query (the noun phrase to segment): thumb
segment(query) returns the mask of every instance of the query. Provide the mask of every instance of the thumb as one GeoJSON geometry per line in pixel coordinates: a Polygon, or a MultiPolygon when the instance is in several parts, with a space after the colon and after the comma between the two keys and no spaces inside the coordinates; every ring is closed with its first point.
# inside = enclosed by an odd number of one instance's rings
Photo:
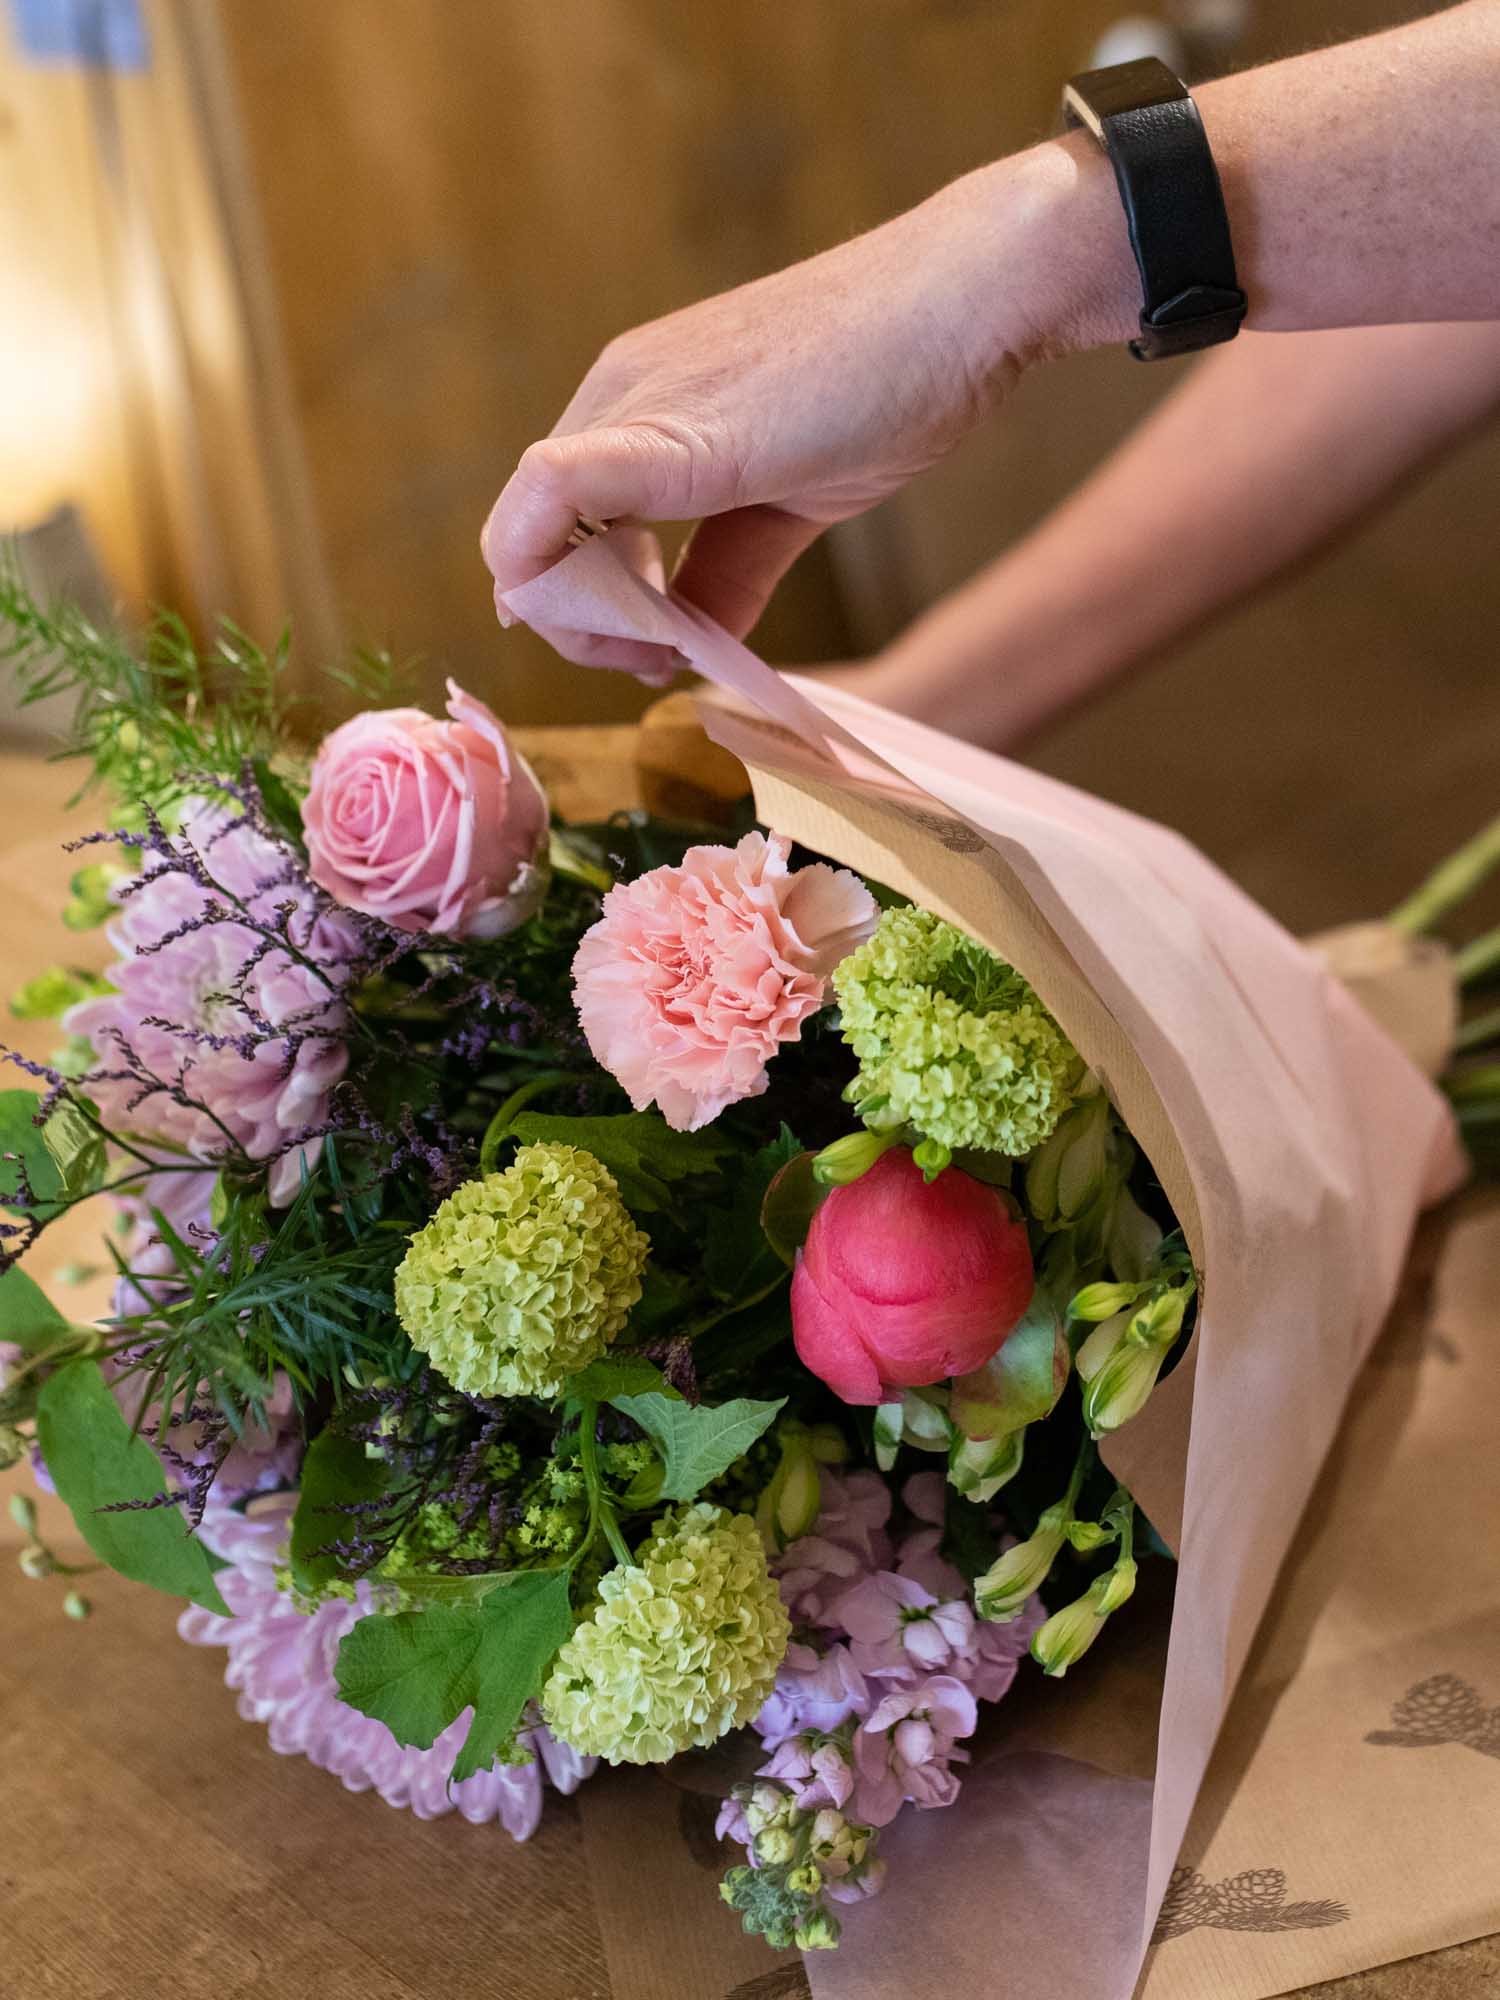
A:
{"type": "Polygon", "coordinates": [[[674,590],[737,637],[743,637],[757,622],[774,588],[791,564],[822,533],[822,524],[772,505],[751,505],[701,519],[685,546],[673,579],[674,590]]]}
{"type": "Polygon", "coordinates": [[[480,538],[484,559],[502,592],[532,579],[561,559],[580,518],[607,523],[623,517],[651,520],[690,518],[704,508],[704,468],[687,441],[656,425],[634,424],[550,437],[528,447],[492,510],[480,538]]]}

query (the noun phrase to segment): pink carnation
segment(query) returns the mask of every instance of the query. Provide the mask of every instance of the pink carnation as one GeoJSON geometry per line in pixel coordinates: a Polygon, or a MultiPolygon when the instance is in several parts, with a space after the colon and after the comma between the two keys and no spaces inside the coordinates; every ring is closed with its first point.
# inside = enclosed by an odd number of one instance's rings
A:
{"type": "Polygon", "coordinates": [[[285,1494],[255,1504],[246,1516],[214,1508],[204,1522],[204,1538],[230,1565],[215,1576],[232,1618],[192,1607],[179,1618],[178,1633],[192,1644],[227,1647],[226,1683],[239,1691],[238,1711],[246,1719],[267,1724],[271,1748],[281,1754],[303,1755],[356,1792],[375,1789],[388,1805],[408,1808],[421,1818],[435,1818],[456,1809],[474,1823],[498,1819],[518,1841],[534,1833],[542,1811],[543,1772],[560,1791],[570,1793],[593,1769],[594,1760],[580,1757],[539,1727],[527,1733],[536,1759],[527,1765],[498,1765],[449,1787],[447,1778],[470,1721],[468,1709],[425,1750],[400,1745],[383,1724],[346,1706],[338,1697],[332,1669],[344,1633],[372,1611],[371,1587],[361,1581],[354,1601],[328,1600],[308,1615],[276,1584],[297,1495],[285,1494]]]}
{"type": "Polygon", "coordinates": [[[306,882],[289,873],[287,854],[224,803],[189,801],[171,855],[148,853],[144,874],[115,890],[121,908],[108,933],[119,957],[107,972],[115,991],[68,1009],[63,1026],[91,1040],[98,1065],[84,1085],[107,1127],[204,1161],[216,1161],[236,1143],[251,1159],[271,1159],[267,1191],[274,1206],[285,1206],[298,1191],[303,1161],[316,1158],[317,1142],[298,1147],[296,1137],[325,1119],[329,1094],[346,1069],[344,986],[358,945],[344,919],[321,912],[306,882]]]}
{"type": "Polygon", "coordinates": [[[787,838],[750,832],[734,847],[705,845],[689,849],[680,866],[662,866],[608,892],[600,920],[585,934],[574,961],[575,998],[586,1037],[597,1060],[621,1083],[638,1111],[655,1102],[674,1130],[698,1130],[732,1103],[764,1092],[766,1065],[782,1043],[798,1039],[802,1023],[825,1003],[828,977],[846,955],[872,933],[879,915],[872,896],[855,874],[820,863],[789,872],[787,838]]]}
{"type": "Polygon", "coordinates": [[[547,889],[548,802],[535,776],[490,708],[448,681],[448,721],[411,707],[361,713],[329,734],[319,749],[302,812],[312,878],[338,902],[405,932],[491,939],[513,930],[535,911],[547,889]]]}

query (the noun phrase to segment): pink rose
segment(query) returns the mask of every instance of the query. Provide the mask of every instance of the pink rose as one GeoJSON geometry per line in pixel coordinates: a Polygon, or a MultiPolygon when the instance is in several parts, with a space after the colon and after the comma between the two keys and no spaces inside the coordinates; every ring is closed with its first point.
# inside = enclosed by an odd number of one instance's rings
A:
{"type": "Polygon", "coordinates": [[[1031,1299],[1034,1281],[1027,1234],[999,1192],[950,1166],[929,1184],[908,1150],[897,1146],[854,1182],[833,1190],[818,1209],[793,1275],[791,1302],[795,1346],[804,1364],[851,1404],[879,1404],[901,1388],[928,1385],[978,1368],[1001,1346],[1031,1299]]]}
{"type": "Polygon", "coordinates": [[[302,812],[312,878],[338,902],[405,932],[491,939],[513,930],[533,913],[546,893],[547,801],[538,781],[492,711],[448,680],[448,721],[411,707],[361,713],[332,732],[320,746],[302,812]]]}
{"type": "Polygon", "coordinates": [[[674,1130],[698,1130],[732,1103],[765,1091],[765,1066],[783,1042],[797,1040],[803,1020],[824,1006],[829,973],[873,931],[879,912],[859,877],[820,863],[792,872],[787,869],[788,839],[750,832],[734,847],[707,845],[689,849],[680,866],[661,866],[609,891],[599,920],[583,938],[574,961],[575,996],[584,1032],[595,1057],[623,1086],[637,1110],[655,1103],[674,1130]]]}

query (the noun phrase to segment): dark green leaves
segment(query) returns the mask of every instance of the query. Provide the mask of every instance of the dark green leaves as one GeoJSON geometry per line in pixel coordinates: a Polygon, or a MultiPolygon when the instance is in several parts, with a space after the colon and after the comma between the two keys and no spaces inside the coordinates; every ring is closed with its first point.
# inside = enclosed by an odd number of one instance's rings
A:
{"type": "Polygon", "coordinates": [[[812,1152],[799,1152],[778,1171],[766,1189],[761,1208],[761,1228],[771,1248],[788,1268],[795,1264],[797,1253],[805,1241],[818,1208],[832,1191],[814,1179],[812,1167],[815,1156],[812,1152]]]}
{"type": "Polygon", "coordinates": [[[34,1212],[54,1212],[63,1193],[63,1181],[38,1125],[34,1121],[41,1100],[37,1093],[21,1089],[0,1092],[0,1154],[18,1155],[20,1159],[0,1159],[0,1203],[20,1213],[14,1199],[21,1179],[22,1163],[37,1207],[34,1212]]]}
{"type": "Polygon", "coordinates": [[[520,1145],[543,1141],[570,1144],[590,1152],[608,1168],[618,1184],[622,1200],[632,1211],[649,1212],[668,1208],[673,1202],[669,1183],[716,1172],[721,1160],[735,1151],[733,1140],[709,1130],[693,1133],[676,1132],[655,1112],[638,1112],[606,1117],[569,1117],[523,1112],[514,1119],[510,1134],[520,1145]]]}
{"type": "Polygon", "coordinates": [[[716,1222],[710,1233],[704,1261],[704,1273],[712,1290],[723,1299],[746,1298],[780,1275],[781,1255],[767,1240],[761,1214],[768,1191],[785,1168],[803,1152],[798,1140],[784,1124],[777,1139],[760,1149],[746,1163],[735,1188],[733,1204],[722,1222],[716,1222]]]}
{"type": "Polygon", "coordinates": [[[573,1402],[610,1402],[618,1397],[654,1393],[678,1399],[678,1392],[667,1384],[659,1368],[641,1356],[626,1353],[605,1355],[571,1377],[566,1384],[566,1396],[573,1402]]]}
{"type": "Polygon", "coordinates": [[[560,1569],[515,1573],[476,1606],[435,1605],[420,1612],[362,1619],[345,1638],[338,1653],[336,1673],[341,1699],[359,1711],[385,1723],[400,1743],[426,1749],[468,1706],[475,1711],[451,1776],[456,1783],[490,1766],[512,1738],[527,1702],[539,1693],[546,1669],[571,1630],[568,1575],[560,1569]]]}
{"type": "Polygon", "coordinates": [[[97,1363],[78,1359],[55,1370],[38,1395],[37,1435],[50,1475],[88,1544],[106,1564],[128,1578],[191,1600],[219,1615],[229,1613],[214,1581],[212,1561],[204,1545],[190,1534],[177,1507],[165,1506],[121,1512],[99,1511],[120,1501],[148,1501],[167,1492],[161,1464],[145,1439],[133,1435],[97,1363]]]}
{"type": "Polygon", "coordinates": [[[688,1502],[746,1452],[780,1412],[786,1398],[771,1402],[740,1399],[715,1407],[693,1406],[657,1394],[616,1396],[610,1401],[644,1430],[656,1446],[663,1460],[662,1498],[688,1502]]]}
{"type": "Polygon", "coordinates": [[[329,1545],[339,1539],[350,1539],[358,1532],[356,1519],[347,1511],[351,1506],[380,1498],[387,1490],[391,1472],[385,1460],[367,1456],[364,1444],[328,1427],[313,1441],[306,1454],[300,1480],[300,1499],[292,1521],[290,1550],[293,1579],[298,1588],[313,1596],[341,1573],[329,1545]]]}
{"type": "Polygon", "coordinates": [[[13,1342],[32,1354],[57,1347],[68,1333],[70,1324],[57,1310],[38,1285],[17,1266],[0,1275],[0,1341],[13,1342]]]}

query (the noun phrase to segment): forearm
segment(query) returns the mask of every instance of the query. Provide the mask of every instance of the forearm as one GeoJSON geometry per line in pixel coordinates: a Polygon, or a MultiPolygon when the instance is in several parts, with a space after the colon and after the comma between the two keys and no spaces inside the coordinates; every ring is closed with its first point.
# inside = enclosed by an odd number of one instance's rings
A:
{"type": "Polygon", "coordinates": [[[1500,323],[1358,329],[1280,338],[1248,336],[1210,355],[1090,480],[994,564],[915,623],[872,669],[865,685],[879,699],[983,741],[1006,745],[1338,536],[1418,467],[1500,402],[1500,323]]]}
{"type": "MultiPolygon", "coordinates": [[[[1500,317],[1500,0],[1464,0],[1464,4],[1383,34],[1305,54],[1201,86],[1194,94],[1219,167],[1251,329],[1276,331],[1500,317]]],[[[1091,139],[1075,133],[994,168],[998,203],[1015,201],[1016,169],[1030,175],[1034,208],[1030,249],[1016,270],[1032,346],[1020,358],[1122,341],[1135,331],[1140,301],[1111,168],[1091,139]]],[[[1014,341],[1014,325],[1007,323],[997,339],[1014,341]]]]}

